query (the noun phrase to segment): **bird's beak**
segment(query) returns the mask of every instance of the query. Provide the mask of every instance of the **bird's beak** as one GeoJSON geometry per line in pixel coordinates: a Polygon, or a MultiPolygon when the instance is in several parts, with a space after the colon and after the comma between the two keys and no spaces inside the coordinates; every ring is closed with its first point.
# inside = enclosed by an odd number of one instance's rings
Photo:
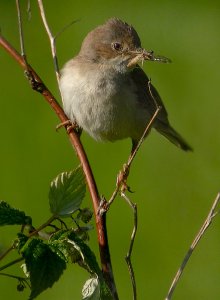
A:
{"type": "Polygon", "coordinates": [[[142,48],[139,48],[133,51],[129,51],[129,54],[130,52],[132,58],[131,59],[128,64],[127,67],[133,67],[140,62],[144,63],[142,62],[146,60],[152,61],[155,61],[165,63],[171,63],[171,60],[168,58],[163,56],[157,55],[156,56],[152,50],[148,51],[142,48]]]}

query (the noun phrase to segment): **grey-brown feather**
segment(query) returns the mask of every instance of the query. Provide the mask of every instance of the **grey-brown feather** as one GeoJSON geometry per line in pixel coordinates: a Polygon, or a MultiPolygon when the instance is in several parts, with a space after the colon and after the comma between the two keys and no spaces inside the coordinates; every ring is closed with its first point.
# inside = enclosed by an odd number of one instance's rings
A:
{"type": "MultiPolygon", "coordinates": [[[[160,107],[160,110],[152,126],[160,133],[168,139],[177,146],[186,151],[192,151],[191,147],[181,136],[177,131],[172,128],[169,122],[168,118],[168,114],[163,103],[161,98],[155,87],[152,85],[144,71],[138,66],[132,70],[131,75],[134,82],[136,83],[139,102],[139,105],[142,105],[144,109],[148,110],[152,117],[157,108],[160,107]]],[[[133,140],[133,149],[138,142],[138,141],[133,140]]]]}

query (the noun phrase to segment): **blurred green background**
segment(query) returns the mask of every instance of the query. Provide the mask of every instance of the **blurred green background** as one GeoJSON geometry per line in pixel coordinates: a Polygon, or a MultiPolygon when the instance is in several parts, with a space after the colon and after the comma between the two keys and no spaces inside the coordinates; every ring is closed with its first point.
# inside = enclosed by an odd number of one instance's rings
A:
{"type": "MultiPolygon", "coordinates": [[[[60,65],[76,54],[85,35],[96,26],[114,15],[134,25],[140,36],[144,47],[172,59],[172,64],[145,63],[144,68],[161,95],[169,113],[171,123],[194,148],[194,153],[184,153],[158,134],[153,131],[140,150],[131,170],[129,184],[135,192],[129,197],[138,204],[139,216],[139,227],[132,258],[137,280],[138,299],[164,299],[173,277],[196,233],[200,227],[220,187],[219,77],[220,63],[220,1],[164,1],[160,0],[152,1],[64,1],[44,1],[46,12],[51,29],[55,33],[73,20],[81,19],[60,36],[57,42],[57,48],[60,65]]],[[[1,138],[0,155],[0,198],[31,215],[35,226],[42,224],[49,216],[48,200],[47,196],[50,182],[58,173],[77,167],[78,161],[63,129],[56,133],[55,128],[59,121],[49,106],[40,95],[31,90],[20,68],[5,51],[0,49],[0,112],[0,134],[1,138]]],[[[184,300],[220,299],[220,242],[219,233],[220,221],[218,216],[194,253],[175,292],[173,299],[184,300]]],[[[128,248],[133,219],[131,210],[121,198],[117,199],[108,214],[108,229],[112,261],[120,299],[131,299],[131,287],[124,257],[128,248]]],[[[115,186],[116,174],[126,160],[130,150],[130,140],[113,143],[97,143],[84,133],[82,140],[93,168],[100,192],[109,198],[115,186]]],[[[26,1],[21,1],[24,18],[25,44],[29,61],[55,95],[59,98],[47,36],[42,26],[36,1],[32,1],[32,19],[28,22],[26,14],[26,1]]],[[[81,290],[88,274],[75,265],[70,265],[59,282],[39,296],[38,300],[81,299],[81,290]]],[[[3,35],[19,50],[19,44],[15,1],[0,0],[0,25],[3,35]]],[[[16,281],[0,276],[0,299],[27,299],[29,292],[26,288],[23,294],[16,291],[16,281]]],[[[0,245],[1,251],[9,246],[19,228],[0,228],[0,245]]],[[[91,234],[90,246],[97,254],[96,235],[94,230],[91,234]]],[[[17,266],[9,268],[6,272],[19,274],[17,266]]],[[[4,263],[17,256],[11,255],[4,263]]],[[[86,204],[91,206],[88,195],[86,204]]]]}

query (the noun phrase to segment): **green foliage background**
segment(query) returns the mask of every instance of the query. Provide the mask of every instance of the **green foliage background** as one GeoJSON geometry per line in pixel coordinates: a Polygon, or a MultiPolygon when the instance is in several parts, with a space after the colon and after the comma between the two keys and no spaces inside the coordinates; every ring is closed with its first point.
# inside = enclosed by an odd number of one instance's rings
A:
{"type": "MultiPolygon", "coordinates": [[[[153,131],[141,149],[132,167],[128,183],[136,193],[130,195],[131,199],[138,203],[139,217],[139,228],[132,259],[136,274],[139,299],[164,299],[175,272],[206,215],[216,194],[220,189],[219,75],[220,63],[219,59],[220,47],[220,1],[173,1],[140,1],[64,1],[45,1],[45,8],[49,22],[54,34],[74,19],[81,19],[59,37],[57,47],[59,59],[61,65],[78,52],[81,43],[87,32],[110,17],[116,16],[134,25],[141,37],[143,46],[172,59],[173,63],[169,65],[153,63],[145,63],[144,68],[161,95],[169,112],[171,124],[181,133],[194,149],[194,153],[184,153],[153,131]]],[[[59,121],[43,98],[31,90],[20,68],[4,51],[0,49],[0,134],[1,138],[0,155],[0,198],[31,215],[35,226],[39,225],[49,217],[48,193],[50,181],[60,172],[75,168],[78,162],[63,129],[57,134],[55,128],[59,121]]],[[[218,216],[195,252],[174,295],[174,299],[183,300],[220,299],[220,242],[219,233],[220,221],[218,216]]],[[[108,214],[109,239],[116,282],[121,299],[131,299],[131,288],[127,269],[124,259],[128,246],[132,225],[132,213],[124,201],[118,197],[108,214]]],[[[84,133],[82,139],[88,154],[101,194],[109,197],[114,188],[116,175],[119,169],[126,160],[130,149],[130,141],[102,144],[94,141],[84,133]]],[[[25,42],[29,61],[57,97],[58,93],[48,41],[40,20],[36,1],[32,1],[32,18],[30,22],[24,16],[25,42]]],[[[80,299],[81,290],[88,274],[75,265],[71,265],[54,287],[39,296],[38,300],[53,299],[80,299]]],[[[15,1],[0,0],[0,25],[3,35],[19,50],[19,44],[15,1]]],[[[0,276],[0,291],[1,299],[27,299],[29,290],[19,294],[16,290],[16,282],[6,277],[0,276]]],[[[0,228],[0,249],[9,246],[18,228],[0,228]]],[[[95,230],[91,235],[91,246],[98,254],[95,230]]],[[[7,270],[12,273],[19,273],[16,266],[7,270]]],[[[22,5],[25,12],[26,0],[22,5]]]]}

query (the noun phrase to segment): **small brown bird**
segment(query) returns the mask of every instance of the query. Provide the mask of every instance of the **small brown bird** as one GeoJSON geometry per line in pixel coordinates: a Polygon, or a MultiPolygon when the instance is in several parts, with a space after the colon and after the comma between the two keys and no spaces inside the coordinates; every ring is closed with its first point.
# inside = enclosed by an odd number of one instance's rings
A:
{"type": "Polygon", "coordinates": [[[133,27],[122,21],[116,18],[112,18],[102,25],[96,28],[87,35],[82,44],[81,49],[78,55],[66,63],[61,72],[60,87],[62,93],[65,112],[71,121],[75,122],[95,139],[105,141],[113,141],[126,138],[131,138],[134,149],[158,106],[162,107],[151,126],[177,146],[186,151],[192,149],[176,131],[169,124],[167,112],[158,93],[154,87],[150,84],[147,76],[138,64],[145,60],[169,62],[167,58],[154,55],[153,51],[147,51],[141,47],[141,42],[137,33],[133,27]]]}

